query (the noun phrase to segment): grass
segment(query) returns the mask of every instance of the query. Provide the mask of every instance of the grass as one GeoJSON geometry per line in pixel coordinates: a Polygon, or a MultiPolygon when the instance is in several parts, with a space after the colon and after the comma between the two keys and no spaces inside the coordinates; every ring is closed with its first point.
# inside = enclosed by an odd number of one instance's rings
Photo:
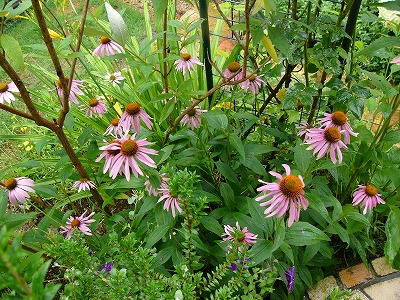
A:
{"type": "MultiPolygon", "coordinates": [[[[12,115],[0,109],[0,174],[10,174],[12,165],[27,158],[31,158],[36,154],[34,150],[26,151],[26,147],[22,143],[29,139],[23,138],[20,140],[5,140],[2,136],[7,135],[30,134],[35,131],[31,128],[36,125],[32,122],[12,115]],[[20,132],[23,127],[27,127],[25,132],[20,132]]],[[[32,49],[24,46],[34,44],[43,44],[39,28],[29,20],[25,19],[18,19],[8,23],[5,27],[4,33],[12,36],[18,41],[22,48],[25,57],[24,59],[27,64],[38,64],[45,69],[50,71],[55,70],[49,58],[33,58],[29,53],[35,53],[32,49]]],[[[110,0],[109,2],[115,9],[121,13],[128,28],[130,35],[136,36],[138,40],[142,39],[145,35],[145,24],[143,15],[139,12],[121,0],[110,0]]],[[[79,22],[80,18],[79,11],[82,10],[83,1],[79,0],[74,0],[73,5],[77,12],[76,14],[67,1],[67,6],[64,11],[56,8],[54,4],[48,3],[49,7],[61,13],[72,24],[79,22]]],[[[26,66],[24,71],[19,74],[29,89],[38,90],[45,88],[41,82],[30,74],[29,70],[26,66]]],[[[88,19],[88,25],[94,26],[91,16],[98,7],[102,7],[102,11],[100,15],[100,19],[107,21],[107,16],[104,5],[105,0],[91,0],[88,19]]],[[[7,74],[0,67],[0,82],[10,83],[10,80],[7,74]]],[[[24,107],[18,100],[13,102],[13,107],[17,106],[22,109],[24,107]]],[[[64,70],[68,73],[68,65],[66,61],[63,61],[64,70]]],[[[77,71],[80,69],[78,62],[77,71]]],[[[48,25],[55,30],[55,27],[48,25]]]]}

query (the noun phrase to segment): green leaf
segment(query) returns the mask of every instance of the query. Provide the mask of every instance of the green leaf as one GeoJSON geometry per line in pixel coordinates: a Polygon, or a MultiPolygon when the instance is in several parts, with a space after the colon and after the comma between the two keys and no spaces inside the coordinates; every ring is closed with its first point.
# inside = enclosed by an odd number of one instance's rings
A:
{"type": "Polygon", "coordinates": [[[329,241],[330,239],[326,234],[316,227],[310,224],[305,222],[300,221],[292,224],[292,226],[287,229],[286,242],[290,245],[299,246],[303,246],[316,244],[322,241],[329,241]]]}
{"type": "Polygon", "coordinates": [[[225,178],[233,183],[238,185],[239,183],[235,173],[230,166],[225,163],[221,161],[217,161],[219,162],[215,162],[215,164],[218,170],[225,178]]]}
{"type": "Polygon", "coordinates": [[[400,129],[395,130],[391,131],[385,135],[381,141],[382,142],[387,143],[391,145],[393,145],[399,143],[400,143],[400,129]]]}
{"type": "Polygon", "coordinates": [[[154,20],[157,22],[162,23],[163,19],[164,19],[163,16],[164,12],[167,8],[168,4],[168,1],[166,0],[152,0],[153,4],[154,12],[154,20]]]}
{"type": "Polygon", "coordinates": [[[364,101],[360,99],[354,99],[354,98],[348,103],[350,111],[359,119],[361,119],[363,115],[364,109],[364,101]]]}
{"type": "Polygon", "coordinates": [[[243,161],[243,163],[245,163],[245,159],[246,157],[244,148],[243,144],[241,140],[237,135],[233,134],[229,135],[229,141],[232,147],[238,152],[241,157],[243,161]]]}
{"type": "Polygon", "coordinates": [[[349,241],[349,236],[346,230],[337,222],[336,222],[332,224],[332,225],[334,229],[342,241],[348,244],[349,244],[350,240],[349,241]]]}
{"type": "Polygon", "coordinates": [[[127,27],[122,17],[109,3],[105,2],[105,5],[108,17],[113,34],[113,37],[116,42],[123,46],[124,46],[129,36],[127,27]]]}
{"type": "Polygon", "coordinates": [[[150,248],[156,243],[164,237],[168,231],[170,227],[169,225],[158,225],[153,232],[151,232],[147,240],[147,242],[145,246],[146,248],[150,248]]]}
{"type": "Polygon", "coordinates": [[[235,196],[233,190],[228,183],[221,183],[220,187],[220,191],[221,195],[222,196],[227,207],[231,210],[233,210],[235,206],[235,196]]]}
{"type": "Polygon", "coordinates": [[[205,228],[211,232],[212,232],[219,236],[224,232],[222,227],[220,223],[214,218],[210,216],[202,216],[200,220],[200,222],[205,228]]]}
{"type": "Polygon", "coordinates": [[[56,189],[54,186],[45,184],[35,184],[34,188],[37,193],[44,197],[58,197],[58,194],[56,189]]]}
{"type": "Polygon", "coordinates": [[[211,110],[202,114],[206,119],[208,123],[212,128],[226,130],[226,129],[228,125],[228,119],[226,115],[222,110],[218,109],[214,110],[211,110]]]}
{"type": "Polygon", "coordinates": [[[19,71],[23,71],[24,67],[23,53],[19,44],[18,41],[11,36],[3,33],[0,37],[0,39],[1,45],[10,61],[11,64],[15,66],[15,68],[19,70],[19,71]]]}
{"type": "Polygon", "coordinates": [[[382,36],[376,40],[371,43],[361,51],[355,54],[354,56],[357,57],[361,55],[367,55],[365,56],[373,55],[375,51],[380,50],[386,47],[391,48],[400,44],[400,39],[399,37],[391,36],[382,36]]]}
{"type": "Polygon", "coordinates": [[[188,33],[196,29],[201,25],[204,20],[205,19],[200,19],[196,21],[191,24],[187,30],[187,34],[188,33]]]}
{"type": "Polygon", "coordinates": [[[345,88],[343,88],[337,92],[335,101],[342,104],[346,104],[350,101],[353,100],[353,95],[349,89],[345,88]]]}
{"type": "Polygon", "coordinates": [[[74,173],[72,164],[68,164],[59,172],[59,176],[62,181],[64,182],[74,173]]]}
{"type": "Polygon", "coordinates": [[[256,265],[262,262],[271,258],[273,251],[274,247],[274,243],[272,241],[263,239],[258,239],[257,241],[252,247],[249,251],[251,256],[251,259],[254,265],[256,265]]]}
{"type": "Polygon", "coordinates": [[[305,266],[317,253],[320,249],[321,247],[321,243],[319,243],[315,244],[306,246],[302,260],[302,265],[305,266]]]}
{"type": "Polygon", "coordinates": [[[29,220],[34,218],[37,214],[36,212],[29,212],[31,213],[15,214],[5,214],[1,216],[0,217],[0,227],[6,226],[9,229],[22,226],[23,224],[29,220]]]}
{"type": "Polygon", "coordinates": [[[306,174],[312,159],[312,155],[306,148],[299,139],[294,149],[294,160],[297,167],[301,174],[306,174]]]}
{"type": "Polygon", "coordinates": [[[165,120],[167,119],[170,114],[171,114],[175,107],[175,105],[174,101],[168,101],[166,105],[164,105],[162,109],[160,118],[159,123],[160,124],[165,120]]]}
{"type": "Polygon", "coordinates": [[[391,210],[385,225],[386,243],[384,249],[385,255],[387,258],[389,264],[396,269],[400,269],[400,234],[399,236],[400,228],[400,209],[394,206],[390,206],[391,210]]]}
{"type": "Polygon", "coordinates": [[[365,74],[370,78],[372,82],[375,86],[388,96],[393,96],[397,94],[396,89],[394,89],[390,83],[386,80],[384,76],[378,74],[373,72],[364,71],[365,74]]]}
{"type": "Polygon", "coordinates": [[[276,27],[268,26],[268,34],[274,46],[286,57],[288,57],[291,46],[287,40],[282,34],[279,28],[280,27],[276,27]]]}

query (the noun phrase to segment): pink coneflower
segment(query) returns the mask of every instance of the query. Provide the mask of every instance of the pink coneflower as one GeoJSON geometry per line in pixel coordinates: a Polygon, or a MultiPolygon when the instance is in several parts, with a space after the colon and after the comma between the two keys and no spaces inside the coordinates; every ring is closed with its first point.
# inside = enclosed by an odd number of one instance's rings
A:
{"type": "Polygon", "coordinates": [[[103,168],[103,174],[104,174],[113,166],[113,162],[116,155],[120,153],[120,151],[121,141],[117,139],[110,141],[106,146],[99,147],[100,150],[103,150],[103,152],[96,160],[96,162],[98,162],[105,157],[105,162],[103,168]],[[113,147],[112,148],[114,149],[111,149],[111,146],[115,146],[113,147]],[[115,147],[117,145],[119,145],[119,147],[115,147]]]}
{"type": "Polygon", "coordinates": [[[204,112],[206,112],[206,110],[202,110],[197,106],[196,106],[188,112],[181,120],[180,123],[181,123],[188,126],[193,130],[195,129],[193,128],[199,128],[201,124],[201,120],[200,115],[204,112]]]}
{"type": "Polygon", "coordinates": [[[247,92],[249,90],[255,95],[259,93],[259,90],[263,83],[265,84],[265,83],[260,77],[255,74],[247,73],[247,76],[251,76],[248,79],[238,84],[245,90],[243,91],[247,92]]]}
{"type": "Polygon", "coordinates": [[[19,91],[14,82],[12,82],[8,84],[4,83],[0,83],[0,103],[2,104],[5,102],[10,103],[15,100],[15,99],[14,95],[10,92],[15,92],[13,93],[19,92],[19,91]]]}
{"type": "Polygon", "coordinates": [[[121,74],[121,72],[115,72],[111,74],[109,73],[108,72],[105,76],[106,80],[108,80],[114,86],[118,85],[125,79],[121,74]]]}
{"type": "Polygon", "coordinates": [[[109,144],[103,148],[99,148],[107,151],[115,151],[116,155],[110,159],[110,163],[107,169],[109,168],[110,177],[114,179],[120,173],[124,174],[128,182],[131,174],[131,171],[136,178],[139,174],[143,176],[144,174],[139,166],[138,161],[152,168],[156,168],[154,161],[146,154],[156,155],[158,151],[150,149],[144,147],[152,144],[145,139],[135,140],[135,134],[128,138],[123,136],[118,142],[109,144]]]}
{"type": "Polygon", "coordinates": [[[130,102],[125,108],[125,111],[122,115],[120,121],[120,125],[126,133],[129,132],[130,128],[134,128],[132,129],[136,132],[134,133],[139,133],[140,129],[140,121],[141,119],[150,130],[152,127],[151,117],[141,108],[141,106],[134,102],[130,102]]]}
{"type": "Polygon", "coordinates": [[[75,182],[71,188],[72,189],[78,189],[78,192],[88,190],[90,190],[91,188],[95,189],[96,187],[94,183],[90,180],[87,178],[81,178],[80,180],[75,182]]]}
{"type": "Polygon", "coordinates": [[[241,70],[241,66],[238,62],[234,61],[234,62],[229,63],[226,70],[224,71],[223,75],[225,78],[229,78],[232,77],[230,80],[233,81],[234,81],[238,80],[242,78],[242,76],[241,72],[238,72],[241,70]]]}
{"type": "Polygon", "coordinates": [[[359,134],[354,132],[353,131],[350,125],[347,121],[347,117],[346,114],[340,111],[335,111],[337,112],[331,113],[333,114],[325,113],[325,117],[323,118],[319,121],[321,124],[321,128],[335,127],[337,128],[343,133],[344,137],[344,143],[349,145],[350,141],[350,135],[356,136],[359,134]]]}
{"type": "MultiPolygon", "coordinates": [[[[242,252],[243,248],[243,247],[247,249],[253,244],[255,244],[258,236],[248,231],[247,227],[244,227],[242,230],[238,222],[236,222],[236,227],[233,227],[229,225],[224,225],[224,229],[225,233],[221,236],[225,238],[223,238],[222,242],[229,241],[233,243],[237,242],[239,252],[242,252]]],[[[232,249],[232,244],[227,245],[227,250],[232,249]]]]}
{"type": "Polygon", "coordinates": [[[305,137],[304,143],[310,145],[306,150],[310,150],[314,149],[314,156],[317,152],[317,160],[321,158],[329,151],[331,160],[334,164],[337,162],[336,155],[337,155],[339,163],[341,163],[343,158],[342,153],[340,149],[343,148],[348,149],[346,145],[340,140],[341,136],[341,133],[338,128],[334,127],[329,127],[324,129],[322,128],[313,128],[308,130],[305,137]]]}
{"type": "Polygon", "coordinates": [[[308,206],[309,202],[304,196],[304,183],[302,177],[300,176],[291,175],[291,170],[289,166],[285,164],[282,164],[286,172],[286,176],[284,177],[278,173],[271,171],[269,173],[281,181],[278,183],[271,183],[260,180],[258,181],[266,185],[257,188],[257,192],[263,192],[263,195],[256,198],[255,201],[260,201],[268,198],[269,200],[260,204],[260,206],[269,206],[264,212],[267,218],[275,215],[279,218],[283,216],[289,207],[289,215],[288,226],[290,227],[294,221],[298,221],[299,219],[301,207],[305,210],[308,206]]]}
{"type": "Polygon", "coordinates": [[[390,63],[395,64],[399,66],[400,66],[400,56],[393,58],[390,62],[390,63]]]}
{"type": "Polygon", "coordinates": [[[176,214],[175,211],[176,209],[181,214],[182,210],[180,206],[180,201],[183,201],[175,191],[171,191],[166,181],[163,181],[159,189],[159,191],[163,194],[157,202],[158,203],[165,200],[164,204],[163,209],[167,211],[172,210],[172,215],[174,218],[176,214]]]}
{"type": "Polygon", "coordinates": [[[96,115],[100,117],[104,114],[107,113],[107,109],[105,105],[101,99],[97,98],[93,98],[89,100],[89,107],[85,107],[86,115],[87,116],[91,117],[96,115]]]}
{"type": "Polygon", "coordinates": [[[379,194],[377,189],[375,186],[371,185],[364,186],[362,185],[358,185],[358,187],[355,191],[353,195],[354,198],[352,204],[355,205],[360,204],[361,207],[364,207],[363,214],[365,215],[369,209],[371,212],[377,205],[378,204],[385,204],[385,201],[381,198],[381,194],[379,194]]]}
{"type": "Polygon", "coordinates": [[[83,216],[85,215],[87,211],[86,211],[79,217],[73,218],[75,217],[70,216],[66,223],[65,227],[61,226],[61,231],[62,233],[66,233],[66,239],[70,239],[75,229],[79,230],[86,235],[87,235],[91,236],[92,234],[90,228],[87,226],[91,223],[95,222],[95,220],[94,219],[90,219],[94,214],[94,212],[85,217],[83,216]]]}
{"type": "MultiPolygon", "coordinates": [[[[150,181],[149,176],[146,175],[147,179],[145,183],[145,190],[147,191],[149,196],[153,195],[154,196],[158,196],[159,193],[157,189],[153,187],[150,181]]],[[[161,175],[161,185],[167,181],[170,179],[164,176],[167,174],[163,173],[161,175]]]]}
{"type": "Polygon", "coordinates": [[[108,128],[106,129],[105,134],[107,135],[111,135],[115,137],[120,137],[123,135],[122,128],[119,124],[120,119],[118,118],[113,118],[108,128]]]}
{"type": "Polygon", "coordinates": [[[305,135],[309,130],[310,129],[315,127],[311,124],[311,125],[307,123],[303,125],[300,125],[296,128],[299,130],[297,134],[297,136],[301,136],[300,137],[305,135]]]}
{"type": "Polygon", "coordinates": [[[93,56],[98,55],[104,58],[105,52],[108,56],[123,52],[123,47],[117,43],[111,40],[109,37],[105,36],[101,36],[100,41],[100,45],[94,50],[92,54],[93,56]]]}
{"type": "Polygon", "coordinates": [[[187,70],[190,74],[192,69],[193,70],[195,66],[193,65],[196,64],[202,66],[204,65],[202,64],[198,58],[194,57],[187,53],[181,55],[181,59],[179,59],[175,61],[176,69],[177,71],[181,71],[184,76],[187,70]]]}
{"type": "Polygon", "coordinates": [[[5,181],[4,185],[5,187],[8,191],[8,197],[11,203],[15,205],[18,205],[17,200],[22,203],[25,203],[28,198],[30,198],[29,194],[26,192],[36,192],[32,188],[34,185],[34,181],[26,177],[19,177],[17,178],[9,178],[9,179],[5,181]]]}
{"type": "MultiPolygon", "coordinates": [[[[71,88],[70,91],[69,98],[73,103],[78,104],[79,104],[79,102],[76,95],[84,95],[80,88],[83,87],[83,80],[72,80],[71,88]]],[[[57,92],[59,97],[61,97],[63,96],[63,92],[61,82],[59,79],[57,82],[57,92]]],[[[68,86],[69,79],[68,78],[64,78],[65,85],[68,86]]]]}

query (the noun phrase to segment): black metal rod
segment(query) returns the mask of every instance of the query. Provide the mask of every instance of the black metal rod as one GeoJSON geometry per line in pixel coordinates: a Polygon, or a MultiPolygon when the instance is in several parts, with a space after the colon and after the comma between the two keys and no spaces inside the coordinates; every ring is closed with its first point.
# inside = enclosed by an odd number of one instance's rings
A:
{"type": "MultiPolygon", "coordinates": [[[[211,60],[210,51],[211,53],[210,38],[209,26],[208,17],[208,7],[207,0],[199,0],[199,11],[200,17],[204,20],[201,25],[202,33],[203,49],[203,53],[206,75],[207,89],[210,90],[213,88],[213,80],[212,67],[210,62],[211,60]]],[[[210,106],[212,99],[213,94],[210,94],[209,98],[209,106],[210,106]]]]}

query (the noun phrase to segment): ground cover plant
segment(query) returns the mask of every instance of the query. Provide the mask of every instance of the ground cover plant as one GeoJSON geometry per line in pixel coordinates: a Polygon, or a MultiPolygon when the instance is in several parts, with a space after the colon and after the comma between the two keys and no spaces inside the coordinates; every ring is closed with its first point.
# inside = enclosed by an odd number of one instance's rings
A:
{"type": "MultiPolygon", "coordinates": [[[[3,139],[2,149],[9,147],[6,139],[23,140],[29,135],[29,159],[11,161],[1,172],[0,217],[0,295],[5,299],[300,299],[307,289],[342,263],[339,254],[346,251],[366,263],[370,256],[382,252],[393,267],[400,268],[399,211],[400,163],[398,116],[400,100],[397,74],[400,69],[398,22],[393,22],[391,31],[364,43],[357,31],[368,27],[363,23],[382,22],[376,14],[377,4],[371,1],[362,6],[358,0],[339,3],[306,1],[280,1],[210,2],[222,16],[213,29],[217,35],[223,26],[229,26],[236,44],[228,53],[218,48],[220,37],[207,35],[207,19],[195,17],[177,19],[176,1],[154,0],[151,7],[147,1],[143,2],[145,38],[126,26],[126,14],[106,1],[93,8],[87,0],[72,18],[65,2],[24,1],[19,9],[0,2],[3,26],[15,16],[26,12],[43,39],[26,43],[2,30],[0,65],[8,77],[0,84],[0,107],[8,117],[15,115],[18,122],[3,139]]],[[[204,2],[192,2],[194,9],[204,18],[204,2]]],[[[389,9],[399,9],[397,2],[380,4],[389,9]]]]}

